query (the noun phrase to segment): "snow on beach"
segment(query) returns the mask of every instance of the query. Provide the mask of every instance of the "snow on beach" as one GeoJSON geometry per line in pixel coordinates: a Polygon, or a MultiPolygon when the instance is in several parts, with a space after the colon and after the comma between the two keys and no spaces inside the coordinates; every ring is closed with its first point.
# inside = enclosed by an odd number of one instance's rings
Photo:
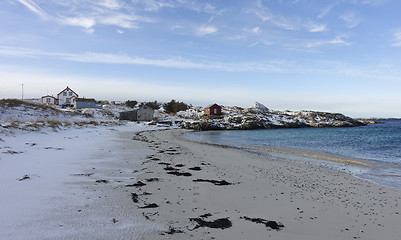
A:
{"type": "Polygon", "coordinates": [[[145,232],[160,227],[139,216],[140,213],[130,206],[130,199],[120,186],[132,183],[140,172],[140,164],[148,152],[147,147],[135,148],[129,144],[135,132],[158,128],[147,124],[127,123],[121,126],[112,118],[98,113],[96,117],[90,115],[56,111],[44,108],[34,109],[35,106],[23,105],[1,110],[0,155],[0,239],[96,239],[97,235],[105,238],[122,237],[136,233],[129,239],[137,239],[145,232]],[[108,180],[106,185],[103,180],[105,176],[108,180]],[[58,123],[51,126],[51,121],[58,123]]]}

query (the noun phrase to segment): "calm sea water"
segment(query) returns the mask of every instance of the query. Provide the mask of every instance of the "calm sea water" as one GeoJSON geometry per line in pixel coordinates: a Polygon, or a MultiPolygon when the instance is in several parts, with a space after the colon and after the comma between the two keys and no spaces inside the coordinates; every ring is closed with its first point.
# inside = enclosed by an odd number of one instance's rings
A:
{"type": "Polygon", "coordinates": [[[384,120],[382,124],[375,124],[361,127],[349,128],[312,128],[290,129],[261,130],[237,131],[222,131],[192,132],[187,134],[186,137],[195,141],[213,143],[240,147],[259,146],[263,146],[287,148],[334,154],[366,161],[372,167],[353,167],[351,172],[358,177],[372,181],[381,185],[401,190],[401,120],[384,120]]]}

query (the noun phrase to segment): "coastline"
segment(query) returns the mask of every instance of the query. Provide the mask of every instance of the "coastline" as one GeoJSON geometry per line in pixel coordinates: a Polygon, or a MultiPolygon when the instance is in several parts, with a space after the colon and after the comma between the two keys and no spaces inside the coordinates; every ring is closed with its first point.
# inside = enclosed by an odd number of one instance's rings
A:
{"type": "Polygon", "coordinates": [[[141,134],[155,152],[146,162],[147,172],[138,177],[145,185],[137,189],[138,205],[155,203],[157,207],[147,209],[144,213],[149,219],[159,223],[166,223],[168,229],[164,232],[155,232],[148,235],[143,239],[165,239],[169,237],[176,239],[265,239],[269,237],[277,239],[397,239],[401,234],[398,223],[401,219],[400,212],[401,192],[374,184],[342,172],[311,164],[283,161],[236,149],[191,142],[180,137],[184,130],[167,130],[169,131],[145,132],[141,134]],[[207,227],[197,227],[200,222],[216,223],[217,220],[230,220],[231,226],[223,229],[207,227]],[[263,220],[285,225],[279,230],[269,229],[263,220]],[[147,179],[158,179],[157,182],[146,182],[147,179]],[[141,196],[143,192],[152,193],[152,195],[141,196]],[[212,183],[227,183],[227,185],[217,185],[212,183]]]}

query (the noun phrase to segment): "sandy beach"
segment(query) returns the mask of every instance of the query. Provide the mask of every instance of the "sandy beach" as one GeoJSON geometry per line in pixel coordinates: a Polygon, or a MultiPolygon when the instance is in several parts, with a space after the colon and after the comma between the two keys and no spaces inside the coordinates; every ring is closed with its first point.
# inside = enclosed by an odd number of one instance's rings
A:
{"type": "Polygon", "coordinates": [[[144,239],[325,239],[399,239],[401,235],[399,224],[401,219],[400,212],[401,192],[385,188],[340,172],[315,165],[279,160],[233,149],[190,142],[181,138],[182,130],[141,133],[155,152],[145,164],[147,171],[138,177],[146,185],[134,190],[139,196],[138,206],[143,206],[147,204],[156,203],[158,207],[146,209],[143,214],[150,219],[167,225],[173,235],[157,232],[147,235],[144,239]],[[144,192],[153,193],[143,197],[144,192]],[[158,181],[148,182],[150,178],[158,181]],[[225,226],[223,220],[229,220],[225,226]]]}
{"type": "Polygon", "coordinates": [[[383,187],[338,171],[311,164],[291,160],[291,156],[262,155],[235,149],[191,142],[181,137],[184,130],[167,130],[141,131],[148,129],[129,126],[116,127],[102,127],[47,134],[38,139],[38,134],[1,137],[1,165],[2,169],[0,239],[310,239],[399,239],[401,235],[399,224],[401,217],[401,192],[383,187]]]}

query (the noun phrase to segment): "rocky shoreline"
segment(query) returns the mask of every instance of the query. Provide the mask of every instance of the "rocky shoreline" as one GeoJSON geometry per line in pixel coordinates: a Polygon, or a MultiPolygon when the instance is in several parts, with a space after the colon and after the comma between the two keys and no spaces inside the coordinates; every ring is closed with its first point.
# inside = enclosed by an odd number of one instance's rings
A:
{"type": "Polygon", "coordinates": [[[340,127],[355,127],[362,126],[372,123],[364,121],[358,120],[339,113],[331,113],[311,111],[301,111],[293,112],[287,111],[283,112],[275,111],[270,111],[266,109],[255,108],[245,109],[246,110],[236,109],[227,109],[224,115],[218,116],[203,116],[197,119],[187,119],[183,120],[178,124],[182,128],[200,131],[217,130],[242,130],[265,129],[290,128],[300,128],[313,127],[317,128],[340,127]]]}

